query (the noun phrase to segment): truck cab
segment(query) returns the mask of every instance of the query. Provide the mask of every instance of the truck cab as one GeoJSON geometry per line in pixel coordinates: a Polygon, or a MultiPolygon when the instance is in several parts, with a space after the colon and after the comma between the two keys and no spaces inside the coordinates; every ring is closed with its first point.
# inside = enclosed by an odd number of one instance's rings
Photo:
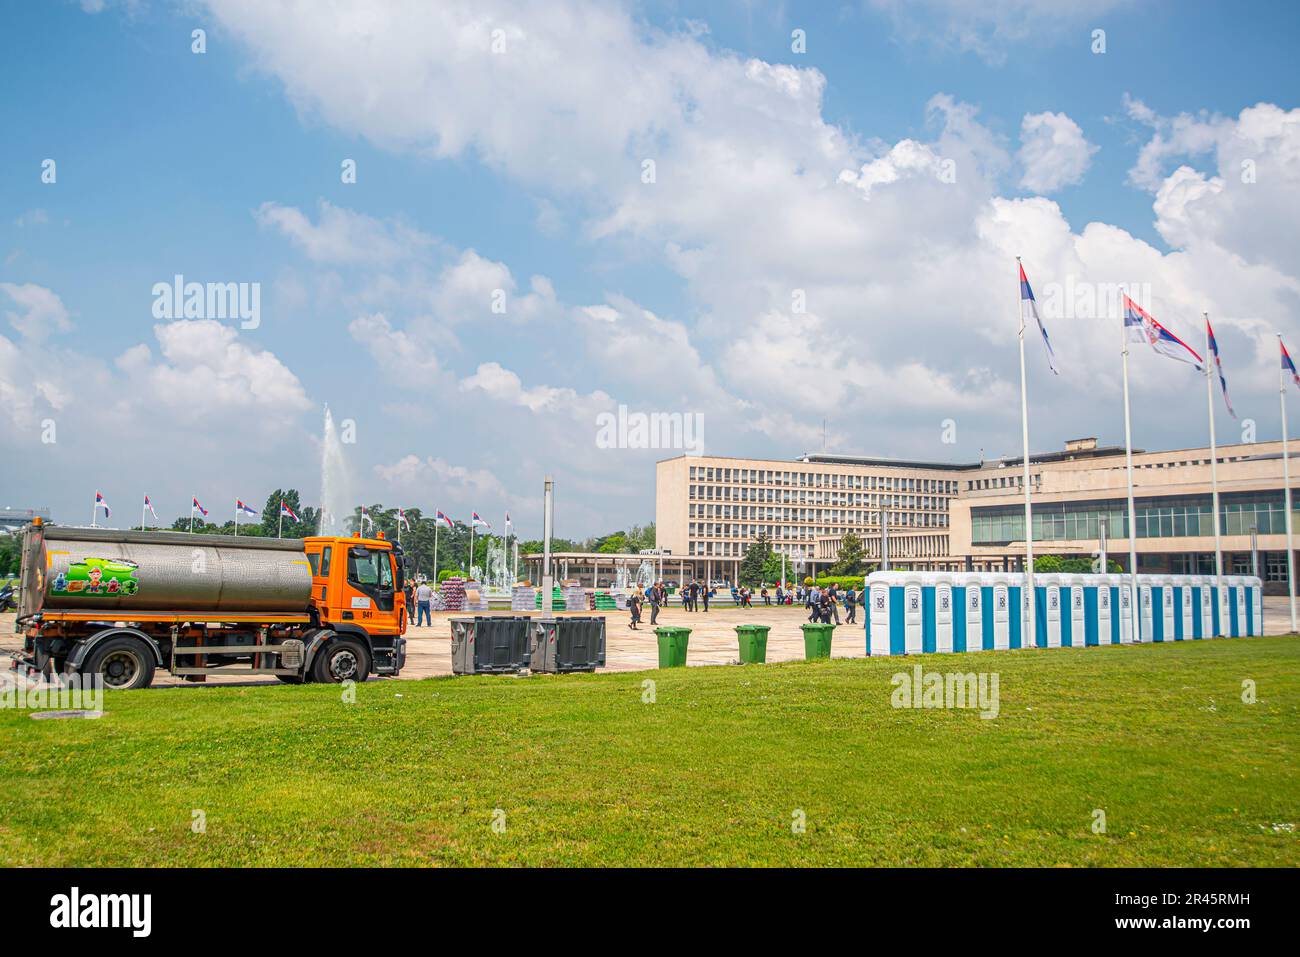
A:
{"type": "Polygon", "coordinates": [[[375,659],[373,663],[381,673],[400,665],[398,658],[401,643],[396,640],[404,633],[407,623],[405,592],[404,559],[399,545],[379,535],[374,538],[363,538],[358,534],[348,537],[311,537],[304,539],[304,549],[311,572],[311,601],[322,626],[340,635],[354,634],[368,639],[368,649],[375,659]]]}

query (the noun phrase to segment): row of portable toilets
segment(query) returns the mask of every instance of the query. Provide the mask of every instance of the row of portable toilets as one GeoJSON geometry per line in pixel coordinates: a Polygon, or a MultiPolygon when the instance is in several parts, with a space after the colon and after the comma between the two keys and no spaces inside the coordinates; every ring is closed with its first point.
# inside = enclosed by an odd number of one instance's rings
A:
{"type": "Polygon", "coordinates": [[[876,572],[867,577],[866,646],[870,656],[1011,649],[1031,647],[1047,648],[1192,640],[1213,637],[1259,636],[1263,634],[1262,583],[1257,576],[1226,576],[1139,575],[1139,635],[1133,633],[1131,576],[1115,574],[1035,574],[1035,637],[1028,641],[1029,608],[1023,573],[876,572]]]}

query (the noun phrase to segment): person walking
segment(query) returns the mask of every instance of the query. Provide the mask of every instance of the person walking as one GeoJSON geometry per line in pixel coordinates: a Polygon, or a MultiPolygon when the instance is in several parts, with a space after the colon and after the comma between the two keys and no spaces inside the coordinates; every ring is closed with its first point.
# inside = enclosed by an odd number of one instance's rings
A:
{"type": "Polygon", "coordinates": [[[666,593],[662,582],[657,582],[651,587],[649,597],[651,612],[650,623],[652,626],[657,624],[657,617],[659,609],[665,598],[666,593]]]}
{"type": "Polygon", "coordinates": [[[709,609],[709,605],[711,596],[710,589],[706,583],[702,588],[702,593],[703,611],[707,613],[709,609]]]}
{"type": "Polygon", "coordinates": [[[426,581],[421,581],[416,590],[417,620],[417,627],[423,625],[431,625],[431,605],[433,594],[433,590],[426,581]]]}
{"type": "Polygon", "coordinates": [[[629,626],[632,630],[636,630],[638,622],[640,621],[642,604],[644,597],[639,584],[629,598],[628,605],[630,616],[630,621],[629,626]]]}
{"type": "Polygon", "coordinates": [[[856,623],[856,611],[858,602],[858,598],[854,588],[851,585],[846,592],[844,600],[846,611],[846,623],[856,623]]]}
{"type": "Polygon", "coordinates": [[[840,623],[837,586],[832,583],[827,590],[830,610],[833,615],[835,625],[840,623]]]}

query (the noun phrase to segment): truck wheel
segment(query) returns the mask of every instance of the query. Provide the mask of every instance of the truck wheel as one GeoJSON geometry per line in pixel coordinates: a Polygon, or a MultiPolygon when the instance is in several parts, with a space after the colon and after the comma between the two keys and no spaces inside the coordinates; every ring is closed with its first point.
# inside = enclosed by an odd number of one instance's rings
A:
{"type": "Polygon", "coordinates": [[[369,673],[371,663],[369,653],[361,643],[351,639],[337,639],[330,643],[317,656],[312,666],[312,679],[324,683],[338,683],[348,680],[359,682],[365,681],[369,673]]]}
{"type": "Polygon", "coordinates": [[[106,640],[97,645],[80,670],[85,675],[101,674],[107,690],[131,690],[149,687],[154,677],[155,667],[152,651],[137,639],[123,636],[106,640]]]}

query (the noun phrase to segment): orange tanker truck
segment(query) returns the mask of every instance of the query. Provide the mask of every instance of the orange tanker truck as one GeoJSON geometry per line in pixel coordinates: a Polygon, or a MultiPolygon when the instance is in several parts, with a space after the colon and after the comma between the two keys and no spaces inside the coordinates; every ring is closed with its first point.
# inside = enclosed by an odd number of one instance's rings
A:
{"type": "Polygon", "coordinates": [[[13,655],[13,667],[52,675],[101,675],[107,689],[147,688],[159,667],[192,682],[223,674],[270,674],[287,683],[362,681],[369,675],[398,675],[405,662],[404,564],[400,546],[381,537],[244,538],[171,532],[142,532],[54,526],[38,520],[24,530],[16,629],[24,638],[22,653],[13,655]]]}

